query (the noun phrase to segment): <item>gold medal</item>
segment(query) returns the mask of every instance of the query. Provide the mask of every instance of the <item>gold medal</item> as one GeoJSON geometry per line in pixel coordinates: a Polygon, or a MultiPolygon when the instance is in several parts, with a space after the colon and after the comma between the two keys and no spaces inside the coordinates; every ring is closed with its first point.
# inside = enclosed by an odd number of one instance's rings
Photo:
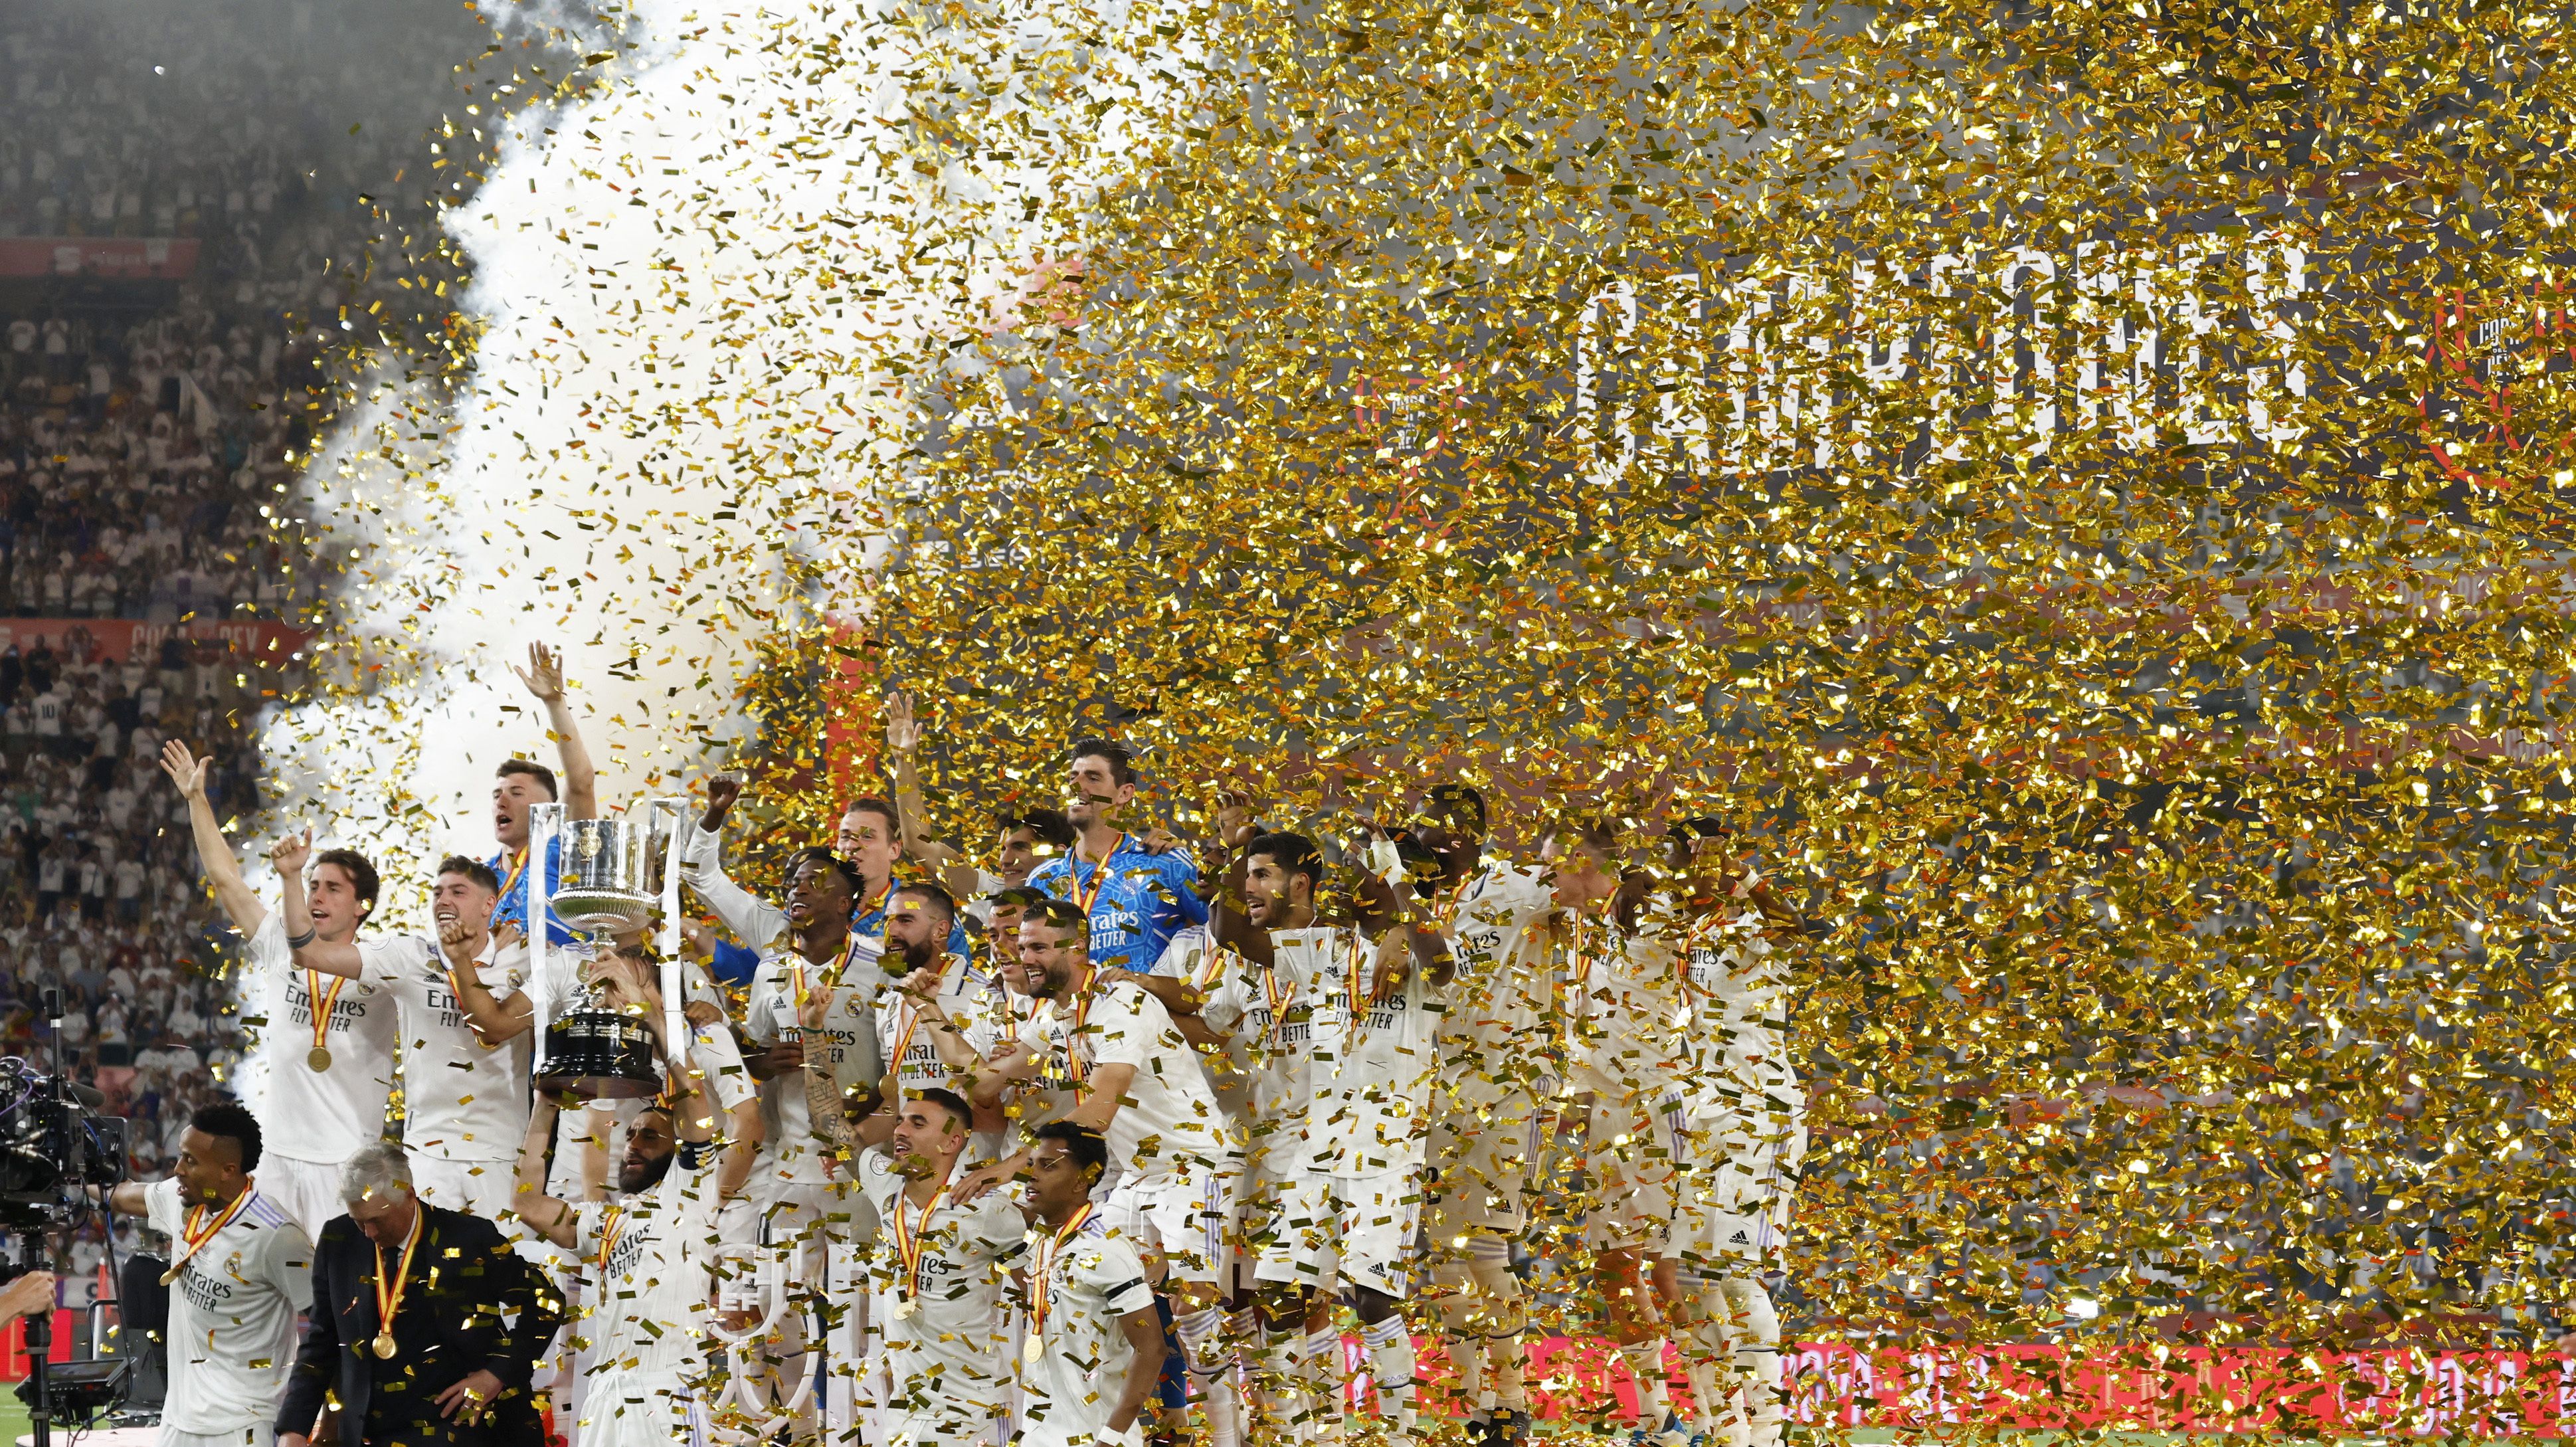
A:
{"type": "Polygon", "coordinates": [[[1033,1331],[1026,1339],[1022,1353],[1023,1362],[1030,1366],[1037,1366],[1043,1357],[1043,1340],[1033,1331]]]}
{"type": "Polygon", "coordinates": [[[400,1253],[399,1264],[390,1274],[385,1268],[383,1247],[378,1245],[374,1286],[380,1328],[372,1342],[373,1350],[380,1359],[391,1359],[397,1346],[390,1327],[401,1307],[415,1253],[424,1234],[425,1210],[415,1203],[413,1219],[400,1253]]]}
{"type": "Polygon", "coordinates": [[[325,1043],[335,1011],[337,999],[349,982],[346,977],[333,977],[326,990],[318,973],[308,969],[304,973],[311,1010],[313,1047],[307,1057],[308,1068],[317,1073],[327,1072],[333,1059],[325,1043]]]}
{"type": "Polygon", "coordinates": [[[917,1300],[910,1298],[903,1298],[895,1304],[892,1314],[896,1321],[907,1321],[917,1313],[919,1305],[917,1300]]]}

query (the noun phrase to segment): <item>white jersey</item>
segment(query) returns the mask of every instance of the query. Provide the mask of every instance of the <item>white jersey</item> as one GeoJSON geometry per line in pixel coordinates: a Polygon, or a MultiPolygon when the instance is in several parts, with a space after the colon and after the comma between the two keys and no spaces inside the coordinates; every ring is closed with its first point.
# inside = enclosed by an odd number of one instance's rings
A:
{"type": "MultiPolygon", "coordinates": [[[[833,998],[821,1029],[803,1035],[808,1060],[828,1060],[836,1086],[844,1092],[877,1087],[884,1073],[875,1006],[886,982],[870,942],[855,940],[835,966],[818,966],[792,950],[765,951],[750,986],[743,1023],[748,1038],[763,1049],[777,1043],[784,1031],[799,1028],[798,1000],[828,986],[833,998]]],[[[754,1169],[754,1178],[809,1184],[829,1182],[837,1139],[829,1129],[817,1132],[806,1103],[804,1071],[786,1071],[760,1085],[765,1134],[754,1169]]]]}
{"type": "Polygon", "coordinates": [[[1441,931],[1450,945],[1456,974],[1437,1040],[1442,1063],[1440,1094],[1447,1114],[1473,1118],[1484,1124],[1525,1118],[1537,1100],[1548,1094],[1549,1046],[1540,1028],[1541,1007],[1549,987],[1547,919],[1553,908],[1551,888],[1537,871],[1499,861],[1485,865],[1467,883],[1441,931]]]}
{"type": "MultiPolygon", "coordinates": [[[[360,943],[361,978],[383,987],[396,1001],[403,1045],[404,1146],[413,1153],[453,1161],[514,1161],[530,1115],[530,1031],[497,1046],[487,1044],[469,1023],[447,977],[445,959],[433,939],[405,934],[360,943]]],[[[523,943],[496,953],[489,939],[476,963],[477,980],[504,1005],[524,985],[527,954],[523,943]]]]}
{"type": "Polygon", "coordinates": [[[1026,1220],[1003,1192],[989,1192],[966,1204],[937,1201],[926,1219],[917,1206],[899,1202],[909,1182],[883,1150],[872,1148],[860,1154],[857,1181],[881,1221],[879,1249],[868,1260],[893,1392],[888,1407],[905,1415],[939,1415],[947,1404],[971,1404],[969,1415],[981,1420],[1006,1403],[1012,1381],[1012,1338],[1005,1299],[1011,1265],[1026,1250],[1026,1220]],[[905,1238],[918,1242],[917,1279],[899,1257],[896,1212],[901,1211],[905,1238]]]}
{"type": "MultiPolygon", "coordinates": [[[[193,1434],[237,1434],[272,1422],[298,1351],[298,1316],[309,1305],[313,1253],[304,1231],[253,1187],[250,1200],[185,1262],[168,1298],[168,1380],[161,1417],[166,1427],[193,1434]]],[[[147,1224],[172,1238],[173,1254],[182,1249],[189,1210],[181,1204],[177,1179],[166,1179],[145,1187],[147,1224]]]]}
{"type": "Polygon", "coordinates": [[[269,1070],[262,1122],[268,1153],[302,1162],[335,1165],[383,1135],[389,1098],[394,1082],[398,1016],[396,1001],[379,982],[310,973],[293,965],[281,913],[270,910],[250,939],[248,951],[255,978],[265,983],[269,1004],[260,1039],[269,1070]],[[311,1066],[316,982],[330,1004],[323,1044],[331,1056],[328,1069],[317,1072],[311,1066]]]}
{"type": "Polygon", "coordinates": [[[1654,1102],[1669,1098],[1684,1070],[1672,1033],[1684,999],[1678,949],[1661,922],[1630,936],[1606,918],[1575,921],[1570,931],[1563,963],[1568,1070],[1576,1089],[1600,1096],[1654,1102]]]}
{"type": "Polygon", "coordinates": [[[1786,1051],[1787,982],[1783,965],[1761,933],[1765,923],[1758,911],[1731,912],[1685,936],[1687,991],[1681,1036],[1689,1055],[1680,1101],[1687,1115],[1702,1121],[1760,1111],[1759,1098],[1769,1096],[1772,1108],[1800,1109],[1804,1105],[1786,1051]]]}
{"type": "Polygon", "coordinates": [[[1137,1253],[1126,1240],[1108,1232],[1095,1212],[1061,1247],[1050,1249],[1051,1230],[1041,1223],[1031,1231],[1034,1272],[1042,1265],[1046,1312],[1033,1326],[1040,1350],[1023,1374],[1023,1419],[1030,1434],[1048,1441],[1114,1442],[1106,1424],[1122,1393],[1135,1354],[1120,1324],[1125,1315],[1153,1309],[1154,1296],[1137,1253]]]}
{"type": "Polygon", "coordinates": [[[1403,982],[1381,999],[1367,999],[1376,949],[1354,930],[1333,929],[1314,932],[1329,938],[1307,944],[1316,972],[1308,991],[1311,1027],[1310,1094],[1305,1119],[1310,1171],[1325,1175],[1354,1177],[1420,1170],[1424,1162],[1429,1103],[1437,1073],[1437,1003],[1422,968],[1408,968],[1403,982]]]}
{"type": "Polygon", "coordinates": [[[1240,1124],[1248,1157],[1262,1169],[1282,1174],[1303,1165],[1305,1112],[1310,1096],[1311,989],[1321,950],[1334,931],[1310,929],[1272,931],[1273,964],[1264,968],[1228,951],[1215,954],[1218,977],[1204,983],[1201,1018],[1230,1034],[1227,1062],[1239,1074],[1240,1124]]]}
{"type": "MultiPolygon", "coordinates": [[[[910,997],[889,988],[876,1005],[876,1029],[904,1089],[954,1088],[958,1074],[939,1056],[933,1031],[925,1024],[921,1010],[910,997]]],[[[1008,1010],[1002,987],[963,956],[944,955],[936,1002],[980,1058],[1001,1036],[1008,1010]]]]}
{"type": "Polygon", "coordinates": [[[703,1370],[702,1326],[711,1290],[710,1265],[719,1200],[712,1168],[720,1150],[683,1144],[660,1182],[628,1199],[575,1205],[574,1250],[581,1260],[585,1319],[575,1330],[587,1347],[586,1374],[634,1373],[671,1378],[691,1377],[703,1370]]]}
{"type": "Polygon", "coordinates": [[[1112,968],[1098,971],[1078,998],[1043,1001],[1021,1026],[1018,1039],[1040,1065],[1039,1085],[1080,1095],[1099,1067],[1123,1064],[1134,1067],[1134,1078],[1107,1130],[1107,1148],[1121,1170],[1142,1176],[1224,1169],[1241,1153],[1195,1054],[1159,1000],[1112,968]]]}

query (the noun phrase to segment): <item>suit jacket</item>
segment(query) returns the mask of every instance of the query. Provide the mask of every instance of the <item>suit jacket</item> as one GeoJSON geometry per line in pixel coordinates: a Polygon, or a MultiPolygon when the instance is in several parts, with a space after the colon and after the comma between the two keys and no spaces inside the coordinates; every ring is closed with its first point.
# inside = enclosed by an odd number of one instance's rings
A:
{"type": "MultiPolygon", "coordinates": [[[[543,1447],[542,1420],[529,1392],[532,1371],[563,1320],[561,1305],[536,1271],[505,1242],[492,1221],[423,1204],[422,1235],[393,1325],[396,1353],[380,1360],[370,1346],[380,1327],[375,1290],[379,1253],[346,1214],[329,1221],[314,1249],[311,1319],[275,1423],[278,1433],[310,1433],[332,1387],[343,1408],[344,1440],[359,1435],[369,1447],[543,1447]],[[476,1427],[439,1416],[436,1394],[477,1370],[489,1370],[503,1383],[504,1392],[476,1427]]],[[[386,1251],[387,1270],[400,1259],[386,1251]]]]}

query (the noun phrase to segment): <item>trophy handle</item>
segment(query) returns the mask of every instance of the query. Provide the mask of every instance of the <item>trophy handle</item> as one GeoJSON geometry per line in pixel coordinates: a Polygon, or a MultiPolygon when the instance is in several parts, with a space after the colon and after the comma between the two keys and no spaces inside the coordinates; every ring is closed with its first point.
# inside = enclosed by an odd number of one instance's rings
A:
{"type": "Polygon", "coordinates": [[[551,1021],[552,996],[550,962],[550,895],[544,886],[548,860],[559,836],[563,805],[555,802],[533,803],[529,810],[528,863],[521,873],[525,891],[524,917],[530,963],[527,986],[531,1004],[533,1047],[530,1074],[532,1081],[547,1068],[547,1028],[551,1021]]]}
{"type": "Polygon", "coordinates": [[[657,943],[660,958],[661,988],[665,1003],[664,1030],[674,1058],[666,1062],[666,1068],[675,1071],[689,1070],[688,1029],[683,1016],[684,996],[680,920],[680,877],[688,802],[685,798],[665,797],[651,800],[647,807],[649,826],[664,847],[659,891],[661,918],[657,943]]]}

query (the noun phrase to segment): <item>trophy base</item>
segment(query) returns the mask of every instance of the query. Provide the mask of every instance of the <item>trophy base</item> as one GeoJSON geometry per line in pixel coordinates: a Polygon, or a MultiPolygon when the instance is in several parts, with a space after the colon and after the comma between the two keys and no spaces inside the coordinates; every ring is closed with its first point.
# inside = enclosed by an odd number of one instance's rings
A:
{"type": "Polygon", "coordinates": [[[648,1024],[640,1018],[597,1009],[576,1009],[548,1028],[545,1035],[546,1059],[535,1080],[546,1089],[567,1091],[585,1099],[637,1099],[658,1094],[663,1087],[663,1076],[648,1024]]]}
{"type": "Polygon", "coordinates": [[[639,1080],[624,1075],[562,1074],[550,1072],[536,1077],[536,1083],[541,1090],[560,1093],[579,1100],[623,1100],[647,1098],[659,1094],[660,1087],[657,1081],[639,1080]]]}

